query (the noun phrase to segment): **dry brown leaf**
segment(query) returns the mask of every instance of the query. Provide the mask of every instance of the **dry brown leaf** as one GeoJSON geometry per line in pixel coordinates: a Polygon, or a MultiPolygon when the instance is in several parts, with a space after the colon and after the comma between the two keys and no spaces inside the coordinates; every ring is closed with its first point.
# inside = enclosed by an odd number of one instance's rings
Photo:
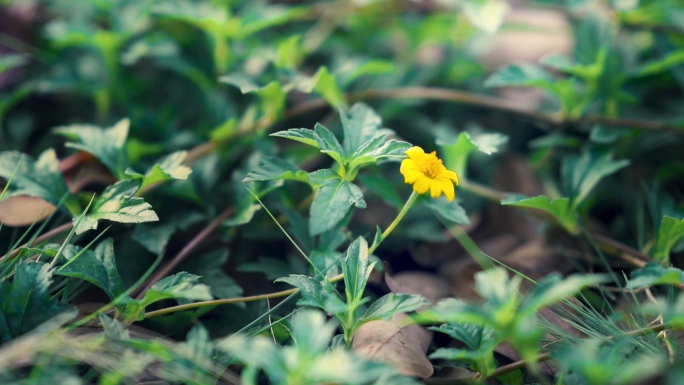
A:
{"type": "Polygon", "coordinates": [[[0,222],[4,225],[13,227],[26,226],[30,225],[35,222],[40,222],[49,216],[57,207],[40,198],[20,195],[4,199],[0,203],[0,222]]]}
{"type": "Polygon", "coordinates": [[[385,274],[385,281],[392,292],[398,294],[417,294],[424,297],[433,304],[450,294],[449,285],[447,281],[437,275],[422,271],[405,271],[392,276],[385,274]]]}
{"type": "Polygon", "coordinates": [[[379,320],[369,322],[363,325],[356,331],[352,344],[352,349],[361,356],[393,365],[403,375],[422,378],[428,378],[433,374],[434,368],[419,345],[415,341],[412,332],[405,330],[417,325],[402,328],[396,324],[401,317],[397,317],[390,321],[379,320]]]}

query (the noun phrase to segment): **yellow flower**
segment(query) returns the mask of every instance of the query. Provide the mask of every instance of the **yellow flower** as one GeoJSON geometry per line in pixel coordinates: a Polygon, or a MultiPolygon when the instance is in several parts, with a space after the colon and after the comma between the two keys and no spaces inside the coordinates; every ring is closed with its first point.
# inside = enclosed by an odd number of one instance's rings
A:
{"type": "Polygon", "coordinates": [[[427,155],[421,147],[415,146],[406,151],[408,158],[402,161],[400,168],[401,175],[404,175],[405,183],[413,185],[413,190],[419,194],[425,194],[429,189],[431,198],[437,198],[443,193],[450,202],[455,198],[454,182],[458,186],[458,177],[454,172],[446,169],[434,151],[427,155]]]}

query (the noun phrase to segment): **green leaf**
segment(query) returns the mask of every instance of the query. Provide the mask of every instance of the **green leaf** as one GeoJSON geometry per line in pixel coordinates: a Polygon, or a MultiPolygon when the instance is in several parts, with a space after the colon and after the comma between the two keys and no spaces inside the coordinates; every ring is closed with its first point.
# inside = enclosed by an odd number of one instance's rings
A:
{"type": "Polygon", "coordinates": [[[75,125],[55,128],[55,133],[63,136],[71,141],[66,143],[67,148],[68,147],[88,152],[100,160],[117,178],[121,179],[125,177],[125,170],[128,165],[127,151],[125,145],[128,136],[130,123],[128,119],[123,119],[110,128],[104,129],[96,126],[88,125],[75,125]]]}
{"type": "Polygon", "coordinates": [[[301,35],[294,35],[284,40],[278,44],[276,58],[274,65],[278,68],[293,70],[296,69],[304,56],[304,48],[301,42],[301,35]]]}
{"type": "Polygon", "coordinates": [[[27,59],[24,55],[14,54],[4,54],[0,59],[0,74],[1,74],[11,69],[25,64],[29,61],[27,59]]]}
{"type": "MultiPolygon", "coordinates": [[[[142,198],[134,196],[141,184],[140,180],[127,179],[117,182],[113,185],[107,187],[99,197],[95,199],[90,210],[80,224],[76,229],[76,235],[88,230],[97,229],[97,222],[103,219],[121,223],[137,223],[159,221],[157,215],[152,209],[149,203],[145,203],[142,198]]],[[[78,216],[72,220],[76,223],[78,216]]]]}
{"type": "Polygon", "coordinates": [[[604,275],[584,275],[576,274],[564,278],[559,274],[555,273],[548,276],[533,289],[525,298],[521,306],[520,311],[523,316],[533,314],[542,308],[559,302],[567,297],[575,294],[585,287],[590,286],[609,281],[609,277],[604,275]]]}
{"type": "Polygon", "coordinates": [[[459,203],[457,199],[450,202],[444,197],[441,197],[437,199],[424,199],[423,202],[435,215],[447,222],[462,225],[470,225],[470,220],[465,210],[459,203]]]}
{"type": "Polygon", "coordinates": [[[219,82],[231,85],[239,89],[241,93],[245,94],[253,92],[262,88],[254,82],[249,76],[239,73],[234,73],[232,74],[224,75],[219,77],[218,80],[219,82]]]}
{"type": "Polygon", "coordinates": [[[376,262],[369,263],[368,246],[366,241],[363,237],[359,237],[347,248],[346,256],[342,263],[347,303],[353,306],[357,306],[361,303],[368,278],[376,262]]]}
{"type": "Polygon", "coordinates": [[[440,146],[440,151],[444,159],[444,163],[446,168],[455,172],[460,176],[464,176],[466,171],[467,161],[470,154],[476,150],[489,155],[498,151],[498,147],[508,141],[508,136],[501,134],[482,134],[473,138],[468,132],[461,132],[455,140],[448,138],[443,135],[437,139],[437,145],[440,146]]]}
{"type": "Polygon", "coordinates": [[[651,262],[642,268],[634,270],[630,273],[630,278],[626,285],[626,289],[633,289],[649,287],[656,285],[679,284],[684,283],[684,272],[680,269],[672,267],[666,268],[656,262],[651,262]]]}
{"type": "Polygon", "coordinates": [[[336,76],[329,73],[326,67],[321,67],[314,76],[314,83],[315,81],[314,91],[319,94],[333,107],[344,106],[345,104],[344,96],[340,88],[337,83],[336,76]]]}
{"type": "Polygon", "coordinates": [[[310,208],[309,231],[311,236],[315,236],[333,228],[339,222],[344,218],[352,205],[361,208],[365,208],[366,204],[361,191],[357,186],[350,182],[339,179],[327,179],[316,193],[310,208]]]}
{"type": "MultiPolygon", "coordinates": [[[[348,73],[347,73],[341,82],[346,85],[351,83],[358,78],[362,76],[373,75],[377,76],[378,75],[390,74],[395,73],[397,67],[394,62],[376,59],[372,59],[360,65],[352,67],[355,68],[348,73]]],[[[339,74],[339,70],[336,72],[339,74]]]]}
{"type": "Polygon", "coordinates": [[[201,277],[196,275],[190,274],[186,272],[182,272],[166,277],[156,283],[146,291],[144,297],[140,302],[142,307],[146,307],[153,303],[163,300],[168,299],[201,300],[209,300],[213,299],[209,286],[199,282],[201,277]]]}
{"type": "Polygon", "coordinates": [[[664,57],[648,62],[635,71],[630,74],[631,77],[642,77],[654,75],[663,72],[681,64],[684,63],[684,48],[667,53],[664,57]]]}
{"type": "Polygon", "coordinates": [[[429,327],[429,329],[435,331],[446,334],[455,339],[465,344],[470,350],[493,349],[498,345],[498,341],[494,337],[496,333],[493,327],[479,325],[468,323],[449,323],[436,327],[429,327]]]}
{"type": "Polygon", "coordinates": [[[577,218],[574,210],[570,204],[570,198],[560,198],[552,200],[546,196],[539,196],[530,198],[519,195],[512,195],[501,201],[501,205],[509,205],[513,206],[535,208],[546,212],[555,218],[561,226],[571,233],[577,233],[577,218]]]}
{"type": "Polygon", "coordinates": [[[359,175],[357,178],[361,183],[363,185],[389,205],[399,209],[404,206],[404,202],[392,186],[390,182],[386,180],[378,173],[371,175],[359,175]]]}
{"type": "Polygon", "coordinates": [[[302,357],[324,354],[337,328],[336,322],[327,322],[325,315],[319,311],[309,310],[303,310],[294,315],[292,321],[292,337],[296,344],[296,347],[302,357]]]}
{"type": "Polygon", "coordinates": [[[58,205],[64,197],[64,205],[73,216],[81,213],[79,202],[70,194],[59,168],[59,163],[54,150],[48,149],[41,154],[36,161],[27,155],[12,151],[0,153],[0,177],[11,181],[6,196],[28,195],[41,198],[54,205],[58,205]]]}
{"type": "Polygon", "coordinates": [[[263,181],[279,179],[286,180],[294,180],[308,182],[307,173],[298,169],[296,166],[284,160],[275,157],[265,156],[261,160],[259,167],[248,174],[243,180],[243,182],[254,181],[263,181]]]}
{"type": "Polygon", "coordinates": [[[550,87],[554,81],[553,77],[539,66],[527,64],[517,64],[503,67],[498,70],[487,79],[484,83],[485,87],[501,87],[524,86],[529,86],[550,87]]]}
{"type": "Polygon", "coordinates": [[[313,186],[318,187],[324,184],[327,180],[332,179],[341,179],[341,177],[337,171],[330,169],[322,169],[306,174],[309,181],[313,186]]]}
{"type": "Polygon", "coordinates": [[[0,284],[0,293],[3,299],[0,304],[0,338],[3,343],[31,331],[40,325],[63,312],[68,311],[71,317],[76,315],[75,309],[56,300],[51,298],[48,292],[52,277],[49,265],[41,262],[18,262],[13,282],[4,279],[0,284]]]}
{"type": "Polygon", "coordinates": [[[179,269],[194,274],[201,276],[199,282],[208,286],[215,298],[223,299],[240,297],[243,293],[243,290],[234,279],[227,275],[224,271],[224,267],[228,260],[228,249],[211,252],[193,258],[182,264],[179,269]]]}
{"type": "Polygon", "coordinates": [[[189,211],[183,211],[182,213],[170,215],[172,217],[166,217],[162,223],[147,223],[136,225],[131,238],[136,241],[153,254],[158,255],[162,253],[166,247],[170,238],[177,230],[186,228],[190,225],[202,220],[205,216],[201,213],[189,211]]]}
{"type": "Polygon", "coordinates": [[[128,175],[132,175],[143,179],[140,189],[146,188],[147,186],[174,179],[181,180],[185,180],[192,171],[190,168],[182,164],[187,155],[187,151],[179,151],[168,155],[160,159],[144,176],[136,173],[129,168],[124,172],[128,175]]]}
{"type": "MultiPolygon", "coordinates": [[[[97,247],[94,252],[87,250],[81,255],[76,255],[74,260],[68,258],[65,264],[57,270],[56,274],[81,279],[89,282],[101,288],[113,300],[125,291],[116,266],[115,257],[112,238],[108,238],[100,243],[97,247]]],[[[67,252],[63,256],[68,257],[67,252]]]]}
{"type": "Polygon", "coordinates": [[[398,294],[390,293],[380,298],[372,304],[359,320],[356,326],[373,320],[388,319],[398,313],[405,313],[414,311],[424,306],[429,305],[429,303],[426,299],[419,295],[409,294],[398,294]]]}
{"type": "Polygon", "coordinates": [[[314,128],[317,135],[317,139],[318,145],[322,153],[326,153],[341,165],[345,164],[344,163],[344,155],[345,153],[341,145],[337,139],[334,134],[321,124],[317,123],[314,128]]]}
{"type": "Polygon", "coordinates": [[[274,133],[269,136],[280,137],[293,140],[313,146],[319,148],[319,140],[317,133],[312,130],[303,128],[296,129],[291,129],[274,133]]]}
{"type": "Polygon", "coordinates": [[[347,306],[334,292],[334,289],[328,280],[322,282],[306,275],[290,274],[289,276],[276,279],[275,282],[284,282],[300,289],[303,298],[298,301],[298,305],[305,306],[310,306],[320,308],[332,314],[340,314],[346,312],[347,306]]]}
{"type": "Polygon", "coordinates": [[[684,218],[679,220],[670,216],[665,215],[662,219],[656,236],[655,243],[651,253],[656,261],[665,265],[669,264],[671,250],[682,237],[684,237],[684,218]]]}
{"type": "Polygon", "coordinates": [[[571,205],[576,208],[588,195],[593,188],[598,184],[601,179],[629,165],[629,160],[625,160],[613,161],[613,155],[609,152],[603,152],[591,150],[586,150],[580,157],[572,156],[566,157],[563,166],[563,175],[568,190],[568,194],[572,200],[571,205]]]}
{"type": "Polygon", "coordinates": [[[347,114],[343,109],[339,112],[343,128],[345,154],[351,154],[359,149],[365,143],[370,141],[380,134],[380,130],[382,123],[382,119],[374,110],[364,103],[355,103],[347,114]]]}

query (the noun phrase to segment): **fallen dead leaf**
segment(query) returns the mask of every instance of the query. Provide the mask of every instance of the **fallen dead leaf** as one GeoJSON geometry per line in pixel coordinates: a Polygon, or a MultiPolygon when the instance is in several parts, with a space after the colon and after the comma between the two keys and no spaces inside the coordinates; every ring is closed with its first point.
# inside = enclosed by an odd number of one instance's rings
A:
{"type": "Polygon", "coordinates": [[[416,343],[414,335],[407,329],[414,325],[402,328],[397,323],[401,317],[397,317],[390,321],[380,320],[369,322],[363,325],[356,331],[352,344],[352,349],[361,356],[393,365],[403,375],[422,378],[428,378],[433,374],[434,369],[421,347],[416,343]]]}
{"type": "Polygon", "coordinates": [[[4,225],[12,227],[27,226],[35,222],[39,222],[43,220],[53,213],[56,207],[50,203],[40,198],[20,195],[7,198],[0,202],[0,222],[4,225]]]}

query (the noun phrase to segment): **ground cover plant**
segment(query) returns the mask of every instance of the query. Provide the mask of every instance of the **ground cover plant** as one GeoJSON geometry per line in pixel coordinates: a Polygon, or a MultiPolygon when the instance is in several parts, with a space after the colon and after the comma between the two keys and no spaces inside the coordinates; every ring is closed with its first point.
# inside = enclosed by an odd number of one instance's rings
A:
{"type": "Polygon", "coordinates": [[[580,0],[552,1],[458,0],[342,0],[301,2],[254,0],[0,0],[0,381],[4,384],[508,384],[680,384],[684,381],[681,330],[684,326],[684,203],[684,113],[684,3],[678,0],[580,0]]]}

